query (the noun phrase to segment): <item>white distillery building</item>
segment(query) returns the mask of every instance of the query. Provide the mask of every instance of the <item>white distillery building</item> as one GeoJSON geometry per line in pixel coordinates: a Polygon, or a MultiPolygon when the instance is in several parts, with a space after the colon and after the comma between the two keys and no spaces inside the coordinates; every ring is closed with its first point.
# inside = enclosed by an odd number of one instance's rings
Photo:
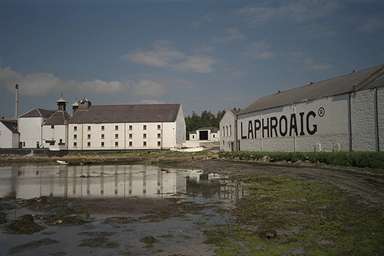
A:
{"type": "Polygon", "coordinates": [[[19,133],[17,130],[17,121],[15,120],[10,120],[0,119],[0,148],[18,148],[19,146],[19,133]]]}
{"type": "MultiPolygon", "coordinates": [[[[341,76],[276,93],[259,99],[240,112],[234,118],[222,119],[221,126],[233,125],[233,121],[237,119],[236,140],[239,146],[238,150],[251,151],[378,151],[383,151],[384,147],[384,64],[341,76]]],[[[221,150],[230,150],[226,147],[222,146],[221,150]]]]}
{"type": "Polygon", "coordinates": [[[126,105],[92,105],[90,101],[84,99],[75,106],[73,117],[69,120],[68,129],[68,150],[116,150],[139,149],[168,149],[182,146],[185,141],[186,126],[182,106],[179,104],[148,104],[126,105]]]}
{"type": "Polygon", "coordinates": [[[58,110],[51,114],[49,118],[43,122],[42,127],[42,139],[43,147],[52,150],[64,150],[68,149],[68,123],[70,116],[66,111],[66,101],[61,97],[56,101],[58,110]]]}
{"type": "Polygon", "coordinates": [[[220,135],[221,133],[220,141],[220,149],[223,151],[236,151],[238,148],[238,144],[236,138],[236,129],[237,115],[238,111],[232,110],[226,110],[220,122],[220,135]]]}
{"type": "Polygon", "coordinates": [[[204,128],[200,128],[195,131],[189,133],[189,140],[192,141],[211,142],[216,142],[220,140],[220,133],[218,128],[214,127],[202,127],[204,128]]]}
{"type": "Polygon", "coordinates": [[[18,118],[18,130],[20,134],[20,143],[22,148],[40,148],[43,146],[42,133],[42,128],[43,122],[45,122],[55,111],[39,108],[35,108],[25,113],[18,118]]]}

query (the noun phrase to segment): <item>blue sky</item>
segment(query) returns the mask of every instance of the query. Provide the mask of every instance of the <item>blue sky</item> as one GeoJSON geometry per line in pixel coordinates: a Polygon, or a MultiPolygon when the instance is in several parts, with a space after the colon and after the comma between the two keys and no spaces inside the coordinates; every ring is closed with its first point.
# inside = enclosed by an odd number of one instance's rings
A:
{"type": "Polygon", "coordinates": [[[21,108],[23,112],[34,107],[55,108],[55,102],[61,92],[70,103],[83,96],[87,97],[95,104],[163,103],[182,103],[187,114],[206,109],[214,111],[235,107],[244,107],[259,97],[296,86],[384,63],[384,1],[358,0],[233,1],[217,0],[138,0],[116,1],[0,0],[0,116],[11,116],[14,112],[14,84],[19,82],[21,90],[21,108]]]}

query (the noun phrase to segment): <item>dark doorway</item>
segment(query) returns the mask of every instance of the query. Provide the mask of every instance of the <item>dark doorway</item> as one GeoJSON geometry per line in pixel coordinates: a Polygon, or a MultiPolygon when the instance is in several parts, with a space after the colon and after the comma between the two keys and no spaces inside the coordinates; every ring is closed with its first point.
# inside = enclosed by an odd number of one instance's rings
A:
{"type": "Polygon", "coordinates": [[[208,140],[208,131],[199,131],[199,139],[202,140],[208,140]]]}

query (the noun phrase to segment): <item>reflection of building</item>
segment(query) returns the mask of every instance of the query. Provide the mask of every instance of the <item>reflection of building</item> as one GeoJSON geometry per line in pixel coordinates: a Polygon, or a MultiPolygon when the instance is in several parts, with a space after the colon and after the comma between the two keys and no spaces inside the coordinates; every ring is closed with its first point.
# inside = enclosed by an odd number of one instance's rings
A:
{"type": "Polygon", "coordinates": [[[183,170],[167,169],[165,170],[155,166],[135,165],[121,165],[115,166],[111,165],[109,166],[34,166],[0,167],[0,197],[12,196],[17,198],[28,199],[44,196],[49,196],[71,198],[86,198],[90,199],[105,198],[147,197],[150,198],[161,198],[184,194],[196,195],[218,199],[236,200],[240,198],[244,195],[244,188],[240,183],[232,182],[226,179],[222,181],[217,174],[205,174],[200,170],[183,170]]]}
{"type": "Polygon", "coordinates": [[[80,198],[120,197],[120,198],[133,196],[144,197],[162,197],[186,192],[185,173],[172,170],[165,171],[157,167],[151,166],[141,166],[130,165],[126,166],[29,166],[17,167],[17,169],[5,169],[9,167],[2,167],[0,178],[0,197],[14,194],[18,198],[28,199],[43,196],[49,196],[75,198],[82,197],[80,198]]]}

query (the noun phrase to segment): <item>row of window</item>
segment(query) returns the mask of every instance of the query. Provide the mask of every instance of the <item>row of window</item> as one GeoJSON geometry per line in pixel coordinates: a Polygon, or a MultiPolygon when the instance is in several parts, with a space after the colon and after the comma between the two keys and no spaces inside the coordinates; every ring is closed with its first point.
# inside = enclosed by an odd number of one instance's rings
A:
{"type": "MultiPolygon", "coordinates": [[[[143,143],[143,147],[146,147],[147,146],[147,142],[145,140],[143,143]]],[[[129,147],[132,147],[133,145],[132,141],[129,141],[129,147]]],[[[158,148],[159,147],[161,146],[161,142],[159,140],[157,143],[158,148]]],[[[87,142],[87,147],[91,147],[91,142],[87,142]]],[[[115,147],[118,147],[119,145],[119,143],[117,142],[114,143],[115,147]]],[[[103,147],[104,147],[105,143],[103,142],[101,142],[100,146],[103,147]]],[[[73,145],[75,147],[77,147],[77,142],[74,142],[73,145]]]]}
{"type": "MultiPolygon", "coordinates": [[[[104,131],[105,130],[105,126],[103,125],[101,125],[101,131],[104,131]]],[[[147,130],[147,125],[143,125],[143,130],[147,130]]],[[[131,125],[129,125],[128,129],[131,130],[133,129],[133,126],[131,125]]],[[[119,130],[119,126],[117,125],[115,125],[115,130],[119,130]]],[[[157,129],[159,130],[161,129],[161,125],[157,125],[157,129]]],[[[91,126],[88,126],[87,129],[89,131],[91,130],[91,126]]],[[[74,126],[74,131],[77,131],[77,126],[74,126]]]]}
{"type": "Polygon", "coordinates": [[[231,125],[227,126],[229,125],[225,126],[223,126],[222,129],[222,133],[224,137],[228,137],[231,136],[232,130],[231,132],[232,128],[231,130],[231,125]]]}
{"type": "MultiPolygon", "coordinates": [[[[74,138],[76,141],[77,137],[77,134],[74,134],[73,136],[73,140],[74,138]]],[[[133,135],[130,132],[129,136],[129,139],[132,139],[133,135]]],[[[119,138],[119,134],[115,134],[115,139],[118,139],[119,138]]],[[[157,135],[157,138],[161,138],[161,134],[159,132],[157,135]]],[[[103,134],[101,134],[101,139],[104,139],[105,137],[105,135],[103,134]]],[[[143,134],[143,138],[145,139],[147,138],[147,134],[143,134]]],[[[89,139],[91,139],[91,134],[88,134],[87,137],[89,139]]]]}

